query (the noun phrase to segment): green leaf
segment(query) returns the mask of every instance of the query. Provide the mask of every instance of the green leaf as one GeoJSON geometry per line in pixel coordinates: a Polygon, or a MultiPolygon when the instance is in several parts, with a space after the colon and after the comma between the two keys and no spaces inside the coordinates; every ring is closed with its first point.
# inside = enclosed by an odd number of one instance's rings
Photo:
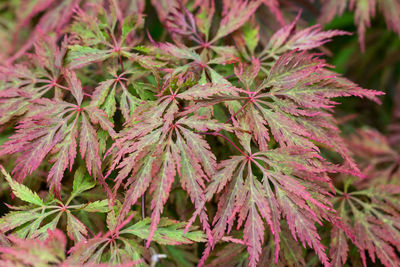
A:
{"type": "Polygon", "coordinates": [[[259,27],[257,26],[252,25],[251,23],[247,22],[242,27],[244,42],[245,40],[246,45],[253,54],[254,52],[259,40],[259,27]]]}
{"type": "Polygon", "coordinates": [[[27,187],[13,180],[10,175],[6,172],[4,168],[0,164],[0,169],[10,186],[14,194],[20,199],[26,202],[39,206],[43,206],[44,204],[42,199],[34,192],[33,192],[27,187]]]}
{"type": "MultiPolygon", "coordinates": [[[[152,240],[162,245],[169,245],[190,244],[194,242],[205,242],[206,240],[205,234],[201,231],[189,231],[186,233],[184,233],[184,228],[187,222],[180,222],[166,218],[161,218],[152,240]]],[[[147,239],[150,231],[150,218],[145,218],[145,219],[121,231],[120,234],[124,233],[131,234],[135,235],[143,239],[147,239]]]]}
{"type": "Polygon", "coordinates": [[[112,118],[116,110],[115,90],[115,88],[114,87],[110,92],[106,98],[104,103],[102,107],[103,110],[105,111],[109,118],[112,118]]]}
{"type": "Polygon", "coordinates": [[[45,238],[48,236],[48,230],[55,230],[61,217],[63,213],[59,212],[50,222],[44,225],[35,232],[35,235],[45,238]]]}
{"type": "Polygon", "coordinates": [[[104,213],[109,211],[108,200],[106,199],[104,200],[100,200],[92,202],[85,204],[83,204],[81,208],[77,208],[80,210],[88,212],[100,212],[104,213]]]}
{"type": "Polygon", "coordinates": [[[209,70],[210,76],[212,83],[217,84],[225,84],[230,85],[229,81],[228,81],[222,76],[213,69],[209,67],[207,68],[208,72],[209,70]]]}
{"type": "Polygon", "coordinates": [[[3,216],[0,220],[0,229],[2,232],[6,232],[15,228],[28,222],[36,219],[40,217],[41,216],[40,214],[33,211],[13,211],[3,216]]]}
{"type": "Polygon", "coordinates": [[[111,231],[113,231],[115,228],[117,224],[117,215],[115,211],[115,207],[114,209],[111,209],[111,211],[107,213],[106,224],[107,224],[107,228],[111,231]]]}
{"type": "Polygon", "coordinates": [[[98,61],[102,61],[112,56],[112,50],[101,50],[96,48],[86,47],[78,45],[70,46],[70,50],[67,56],[67,68],[74,69],[82,68],[83,67],[91,63],[98,61]]]}
{"type": "Polygon", "coordinates": [[[57,210],[52,210],[41,213],[37,212],[33,214],[29,211],[24,211],[25,214],[20,213],[19,215],[14,212],[12,212],[3,217],[5,219],[4,224],[10,227],[8,230],[14,229],[17,235],[24,238],[29,237],[35,236],[42,237],[47,237],[47,230],[52,226],[53,230],[55,228],[62,213],[60,213],[49,223],[41,227],[42,222],[50,216],[59,211],[57,210]],[[14,221],[16,222],[14,225],[14,221]],[[28,222],[28,224],[24,224],[28,222]]]}
{"type": "Polygon", "coordinates": [[[81,165],[76,171],[74,176],[73,189],[71,195],[75,197],[83,192],[88,190],[92,188],[96,185],[95,181],[92,180],[91,177],[86,174],[86,169],[84,165],[81,165]]]}
{"type": "Polygon", "coordinates": [[[88,233],[85,225],[74,216],[72,215],[70,211],[68,211],[66,212],[67,218],[67,232],[69,237],[76,242],[83,240],[88,233]]]}
{"type": "Polygon", "coordinates": [[[135,14],[125,18],[122,25],[122,29],[121,40],[124,41],[128,36],[128,35],[136,29],[141,26],[140,23],[144,21],[143,20],[135,14]]]}

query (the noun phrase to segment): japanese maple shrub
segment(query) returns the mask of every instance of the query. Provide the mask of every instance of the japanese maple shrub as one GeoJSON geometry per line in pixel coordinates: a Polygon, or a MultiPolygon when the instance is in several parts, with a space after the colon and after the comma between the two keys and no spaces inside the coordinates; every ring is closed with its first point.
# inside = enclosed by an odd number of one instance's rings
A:
{"type": "MultiPolygon", "coordinates": [[[[302,13],[280,9],[278,1],[217,1],[207,0],[185,1],[143,1],[45,0],[26,2],[30,5],[19,11],[13,3],[4,4],[8,13],[13,14],[14,46],[1,53],[0,86],[1,173],[12,192],[2,192],[7,202],[7,211],[0,220],[0,263],[4,266],[51,266],[95,266],[102,263],[147,266],[188,266],[192,265],[231,266],[244,262],[250,266],[304,266],[309,262],[319,262],[326,266],[340,266],[349,262],[350,252],[352,264],[374,262],[376,257],[385,266],[400,266],[400,238],[400,187],[386,185],[368,177],[377,176],[378,167],[367,169],[368,160],[381,153],[393,164],[390,175],[398,171],[398,150],[390,146],[385,138],[371,130],[360,131],[353,141],[343,141],[333,110],[342,97],[357,97],[379,102],[380,91],[364,89],[334,71],[319,51],[329,51],[323,45],[336,36],[351,35],[341,30],[323,30],[321,26],[300,27],[302,13]],[[363,152],[358,166],[349,149],[348,142],[363,152]],[[376,147],[367,144],[374,135],[385,145],[376,147]],[[262,17],[266,15],[276,23],[264,26],[262,17]],[[29,28],[29,38],[20,33],[25,26],[29,28]]],[[[392,28],[399,30],[390,8],[399,5],[397,0],[380,0],[379,4],[392,28]]],[[[327,20],[344,9],[348,1],[324,1],[327,20]],[[344,5],[328,11],[340,2],[344,5]]],[[[361,17],[361,3],[357,3],[356,14],[362,37],[370,17],[361,17]]]]}

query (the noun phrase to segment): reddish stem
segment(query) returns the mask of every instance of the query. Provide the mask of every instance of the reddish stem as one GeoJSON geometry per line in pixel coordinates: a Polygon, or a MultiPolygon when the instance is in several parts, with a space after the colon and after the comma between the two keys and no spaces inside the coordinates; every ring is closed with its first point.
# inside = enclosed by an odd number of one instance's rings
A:
{"type": "Polygon", "coordinates": [[[118,56],[121,68],[121,72],[124,73],[124,67],[121,55],[120,50],[118,52],[118,56]]]}
{"type": "MultiPolygon", "coordinates": [[[[224,124],[228,123],[230,121],[240,113],[250,102],[252,102],[250,98],[239,110],[232,115],[230,117],[228,120],[226,120],[224,124]]],[[[216,132],[218,132],[222,129],[220,129],[216,132]]]]}
{"type": "Polygon", "coordinates": [[[200,134],[208,135],[217,136],[221,137],[227,141],[232,145],[243,155],[247,158],[249,158],[249,155],[248,155],[243,151],[228,138],[225,136],[217,132],[197,132],[200,134]]]}

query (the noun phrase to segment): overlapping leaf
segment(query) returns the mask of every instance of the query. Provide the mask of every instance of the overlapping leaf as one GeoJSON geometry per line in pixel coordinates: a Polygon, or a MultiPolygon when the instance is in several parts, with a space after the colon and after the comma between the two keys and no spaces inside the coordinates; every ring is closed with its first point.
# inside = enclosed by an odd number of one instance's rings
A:
{"type": "Polygon", "coordinates": [[[2,147],[0,155],[19,153],[22,154],[17,158],[13,173],[17,180],[21,181],[28,175],[38,168],[47,155],[51,154],[50,162],[53,163],[48,176],[48,182],[50,186],[56,194],[60,193],[61,185],[61,181],[64,172],[67,168],[71,169],[75,159],[77,151],[77,138],[80,130],[79,143],[81,156],[86,159],[86,165],[89,172],[96,178],[102,178],[101,169],[101,162],[99,152],[99,146],[96,131],[93,125],[98,125],[105,130],[113,137],[115,134],[112,124],[107,118],[107,116],[104,112],[93,106],[82,107],[83,94],[80,82],[73,72],[68,72],[68,79],[69,89],[75,99],[76,104],[69,103],[61,100],[51,100],[44,98],[36,99],[31,109],[28,116],[20,121],[16,132],[2,147]]]}
{"type": "MultiPolygon", "coordinates": [[[[67,55],[67,67],[73,69],[78,69],[92,63],[104,61],[110,58],[127,58],[138,63],[147,68],[152,68],[161,64],[149,57],[133,52],[131,48],[140,40],[139,34],[136,32],[143,27],[143,16],[139,11],[123,18],[114,15],[120,11],[119,3],[115,2],[111,7],[113,12],[109,13],[100,5],[96,5],[95,15],[90,15],[81,9],[77,9],[76,14],[76,21],[71,27],[71,32],[79,37],[83,42],[69,46],[69,51],[67,55]],[[114,33],[119,31],[119,35],[114,33]]],[[[124,71],[122,66],[122,72],[124,71]]]]}
{"type": "MultiPolygon", "coordinates": [[[[109,230],[106,234],[97,236],[85,242],[81,242],[75,245],[71,250],[71,255],[67,261],[72,264],[99,263],[106,258],[108,263],[115,264],[139,263],[143,261],[143,256],[148,257],[146,249],[141,246],[136,238],[146,239],[150,231],[150,219],[148,218],[131,225],[127,226],[133,218],[132,214],[127,219],[116,225],[108,224],[109,230]]],[[[193,230],[186,232],[183,228],[186,223],[162,218],[160,221],[158,229],[154,231],[152,240],[160,244],[165,245],[191,244],[194,242],[205,242],[205,235],[200,231],[193,230]]],[[[113,211],[108,214],[108,222],[112,221],[113,211]]],[[[115,216],[113,219],[116,220],[115,216]]]]}
{"type": "Polygon", "coordinates": [[[30,204],[29,206],[11,207],[14,211],[9,212],[0,219],[0,230],[3,232],[13,232],[22,238],[28,238],[37,237],[42,239],[48,237],[48,230],[52,230],[56,229],[64,212],[66,216],[67,233],[71,240],[78,242],[86,239],[88,232],[87,228],[72,212],[80,211],[91,212],[108,212],[108,200],[98,201],[76,205],[70,205],[71,200],[83,192],[95,186],[95,184],[90,182],[87,176],[85,177],[81,170],[77,171],[74,183],[74,189],[70,197],[65,204],[57,200],[50,196],[44,201],[27,187],[13,180],[0,164],[1,171],[5,176],[10,186],[13,193],[21,200],[30,204]],[[78,185],[81,188],[77,189],[78,185]]]}
{"type": "Polygon", "coordinates": [[[224,6],[223,16],[222,17],[217,31],[209,41],[210,35],[211,20],[215,12],[215,5],[214,1],[204,1],[204,3],[198,3],[200,7],[200,14],[198,19],[196,20],[192,13],[189,12],[184,6],[171,12],[167,21],[167,28],[174,34],[184,36],[205,48],[211,47],[218,40],[226,36],[239,29],[254,13],[262,1],[253,1],[241,0],[236,2],[234,6],[227,2],[224,6]]]}
{"type": "Polygon", "coordinates": [[[36,99],[41,97],[50,91],[54,91],[54,94],[57,95],[57,90],[60,90],[62,86],[59,84],[59,80],[62,79],[62,63],[66,48],[66,44],[64,41],[60,49],[56,45],[56,41],[52,38],[43,36],[34,44],[35,52],[31,57],[29,64],[17,64],[11,67],[0,66],[0,77],[2,82],[0,84],[0,125],[9,121],[14,117],[23,115],[28,109],[31,104],[30,100],[36,99]]]}
{"type": "MultiPolygon", "coordinates": [[[[368,189],[350,192],[348,189],[351,181],[346,183],[345,191],[340,193],[333,201],[338,207],[344,221],[352,221],[351,225],[355,237],[354,244],[358,249],[362,259],[364,266],[367,266],[367,251],[370,259],[375,262],[377,257],[384,266],[395,266],[399,265],[400,261],[398,254],[400,246],[399,204],[400,198],[399,199],[400,188],[397,186],[383,185],[368,189]]],[[[335,227],[332,231],[333,249],[334,247],[333,260],[337,266],[341,266],[346,261],[348,250],[345,232],[335,227]]]]}
{"type": "Polygon", "coordinates": [[[172,92],[160,101],[139,107],[134,118],[136,123],[119,135],[114,147],[117,151],[114,156],[113,169],[116,165],[120,170],[116,180],[118,189],[119,185],[130,176],[124,187],[129,187],[125,195],[125,201],[121,212],[125,215],[130,208],[146,191],[149,187],[153,197],[151,205],[152,211],[152,221],[149,241],[155,231],[165,204],[168,198],[171,186],[177,173],[179,175],[182,188],[187,191],[195,207],[195,211],[189,223],[188,228],[198,215],[205,231],[209,232],[208,219],[205,208],[205,199],[204,195],[205,181],[213,176],[216,165],[216,158],[212,153],[208,144],[198,132],[221,129],[229,129],[224,125],[212,120],[204,120],[202,116],[194,115],[186,118],[179,115],[179,108],[177,99],[201,98],[217,94],[214,85],[205,85],[203,86],[195,86],[184,92],[172,92]]]}
{"type": "Polygon", "coordinates": [[[383,93],[375,91],[363,89],[327,69],[326,63],[310,54],[291,52],[281,56],[272,67],[268,77],[259,86],[249,85],[248,91],[241,91],[248,95],[248,100],[243,106],[243,113],[239,114],[243,119],[245,126],[238,122],[238,127],[252,129],[255,140],[262,150],[266,150],[266,145],[272,135],[281,147],[295,145],[320,151],[315,142],[321,143],[329,147],[341,155],[351,169],[357,174],[358,169],[339,135],[339,131],[335,125],[335,121],[329,112],[338,103],[330,99],[343,96],[352,96],[365,97],[378,102],[377,96],[383,93]],[[266,127],[270,128],[270,135],[268,132],[266,127]]]}
{"type": "MultiPolygon", "coordinates": [[[[173,255],[182,266],[198,261],[196,248],[189,253],[169,246],[207,242],[201,265],[209,253],[223,241],[236,243],[216,248],[218,259],[211,260],[211,265],[305,265],[305,247],[326,266],[346,264],[350,238],[354,241],[364,262],[377,256],[387,266],[399,265],[398,187],[377,187],[375,191],[362,189],[379,183],[377,176],[396,178],[398,171],[398,154],[382,136],[366,131],[349,141],[367,179],[352,186],[353,193],[339,193],[332,206],[329,173],[342,172],[362,176],[344,141],[332,113],[339,97],[358,96],[378,102],[379,92],[363,89],[332,71],[325,61],[303,51],[318,48],[335,36],[349,34],[342,31],[324,31],[317,25],[300,30],[296,29],[299,17],[266,39],[270,27],[262,22],[266,9],[258,7],[265,3],[283,26],[286,12],[281,13],[276,0],[258,1],[241,0],[151,1],[167,31],[148,29],[149,42],[144,41],[144,0],[83,1],[74,0],[61,2],[31,1],[17,15],[16,30],[39,21],[37,29],[25,46],[0,53],[0,58],[19,50],[9,61],[21,60],[17,65],[0,66],[0,122],[2,131],[18,119],[15,131],[0,150],[0,156],[15,155],[13,179],[4,172],[14,195],[28,204],[14,208],[0,220],[0,230],[24,237],[45,238],[51,229],[62,227],[74,244],[66,263],[64,251],[56,260],[49,256],[50,264],[91,265],[97,263],[116,264],[157,263],[164,253],[173,255]],[[44,199],[19,182],[39,168],[46,173],[50,187],[57,196],[44,199]],[[330,253],[332,263],[328,258],[316,226],[327,222],[333,223],[330,253]],[[168,216],[185,220],[189,215],[188,223],[162,218],[168,199],[177,204],[177,209],[168,210],[168,216]],[[110,200],[85,201],[81,199],[101,199],[105,192],[96,183],[114,186],[114,192],[107,191],[110,200]],[[334,152],[333,158],[342,164],[334,166],[322,157],[330,158],[331,153],[325,153],[326,148],[334,152]],[[142,219],[134,206],[142,196],[142,219]],[[71,17],[73,6],[75,14],[74,21],[65,32],[64,27],[71,17]],[[102,174],[103,166],[110,166],[106,181],[102,174]],[[187,204],[185,198],[189,198],[195,208],[180,208],[187,204]],[[65,169],[76,170],[74,179],[65,173],[65,169]],[[144,238],[148,248],[153,240],[157,245],[148,249],[141,246],[144,238]],[[21,57],[33,44],[35,53],[21,57]],[[197,216],[205,233],[195,228],[197,216]],[[100,220],[93,222],[93,213],[99,213],[100,220]],[[45,37],[51,29],[55,29],[54,37],[45,37]],[[217,201],[216,210],[206,202],[217,201]],[[78,146],[82,161],[76,159],[78,146]],[[212,225],[208,222],[210,214],[214,214],[212,225]],[[366,163],[369,157],[382,158],[366,163]],[[107,149],[110,157],[101,158],[107,149]],[[151,218],[144,218],[150,209],[151,218]],[[170,36],[174,43],[166,42],[170,36]]],[[[396,28],[397,0],[377,1],[329,1],[341,10],[353,3],[362,34],[377,3],[386,15],[389,24],[396,28]]],[[[27,265],[37,257],[26,246],[31,240],[23,241],[11,238],[10,257],[4,260],[23,261],[22,253],[28,254],[27,265]]],[[[5,235],[0,235],[0,243],[10,243],[5,235]]],[[[146,25],[158,25],[158,21],[151,18],[146,25]]],[[[348,179],[335,175],[339,184],[348,179]]],[[[41,179],[34,179],[35,186],[41,186],[41,179]]],[[[42,241],[36,244],[47,253],[42,241]]]]}
{"type": "Polygon", "coordinates": [[[322,218],[328,219],[327,214],[332,210],[328,200],[329,192],[321,188],[318,194],[311,193],[310,188],[317,187],[321,183],[328,185],[330,181],[325,172],[332,168],[323,162],[316,152],[298,147],[285,147],[287,148],[254,153],[247,156],[236,156],[221,162],[214,177],[206,191],[206,195],[209,200],[215,193],[225,192],[220,197],[217,213],[213,221],[213,242],[220,240],[225,233],[229,233],[233,226],[234,218],[238,218],[238,229],[244,223],[244,240],[247,245],[250,256],[250,266],[256,266],[258,261],[264,239],[264,219],[275,237],[275,261],[278,257],[280,238],[280,218],[286,218],[290,230],[294,238],[302,242],[303,246],[307,245],[313,248],[322,262],[328,266],[329,262],[314,223],[321,223],[322,218]],[[256,171],[262,172],[262,177],[257,176],[256,171]]]}

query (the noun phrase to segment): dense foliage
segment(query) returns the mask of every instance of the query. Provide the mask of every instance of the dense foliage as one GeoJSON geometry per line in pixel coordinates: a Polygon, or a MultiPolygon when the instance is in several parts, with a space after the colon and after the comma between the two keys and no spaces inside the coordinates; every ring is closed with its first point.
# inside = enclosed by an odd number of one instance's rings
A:
{"type": "Polygon", "coordinates": [[[390,267],[400,265],[400,85],[395,90],[400,72],[400,4],[400,0],[326,0],[322,1],[270,0],[198,0],[194,1],[144,0],[13,0],[0,2],[0,152],[2,212],[0,220],[0,266],[190,266],[195,265],[220,266],[366,266],[375,263],[390,267]],[[344,76],[351,77],[366,87],[379,89],[365,89],[344,76]]]}

